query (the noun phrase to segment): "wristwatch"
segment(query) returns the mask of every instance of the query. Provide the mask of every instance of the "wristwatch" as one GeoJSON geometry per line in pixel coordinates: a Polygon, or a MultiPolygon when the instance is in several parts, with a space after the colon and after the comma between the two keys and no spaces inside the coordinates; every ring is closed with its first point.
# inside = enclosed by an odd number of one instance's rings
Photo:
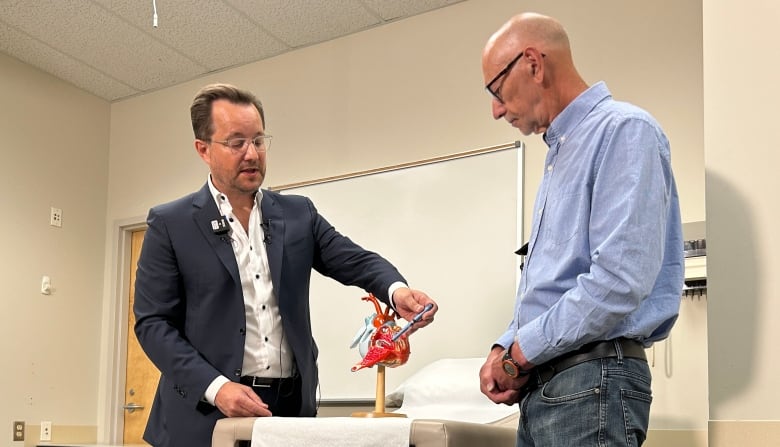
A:
{"type": "Polygon", "coordinates": [[[524,370],[518,362],[512,358],[511,353],[511,347],[505,351],[502,361],[502,367],[505,373],[511,378],[516,379],[520,377],[526,376],[531,372],[528,370],[524,370]]]}

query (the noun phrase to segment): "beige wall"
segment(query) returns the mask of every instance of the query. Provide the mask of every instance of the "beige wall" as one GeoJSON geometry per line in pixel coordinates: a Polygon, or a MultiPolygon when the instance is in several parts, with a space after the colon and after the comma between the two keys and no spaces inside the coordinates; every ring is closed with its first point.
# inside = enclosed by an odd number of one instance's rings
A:
{"type": "Polygon", "coordinates": [[[0,350],[3,360],[0,382],[2,386],[2,403],[0,410],[0,444],[10,444],[12,420],[25,420],[30,427],[46,420],[69,425],[95,425],[97,389],[103,279],[106,202],[108,187],[108,155],[110,108],[108,103],[0,53],[0,148],[3,170],[0,180],[2,218],[0,222],[0,244],[3,256],[0,260],[0,350]],[[63,227],[49,227],[49,214],[51,206],[63,209],[63,227]],[[53,293],[47,296],[40,293],[43,275],[51,276],[53,293]]]}
{"type": "Polygon", "coordinates": [[[777,169],[780,159],[773,143],[777,119],[776,105],[780,102],[777,80],[780,76],[780,48],[777,44],[779,37],[780,6],[777,2],[754,0],[747,2],[728,0],[719,2],[704,2],[704,75],[705,157],[707,192],[708,269],[710,277],[709,296],[709,338],[711,446],[747,445],[756,446],[777,445],[780,434],[780,408],[777,404],[780,393],[777,383],[779,364],[777,341],[780,337],[779,315],[780,259],[777,223],[780,218],[777,195],[780,185],[777,169]]]}

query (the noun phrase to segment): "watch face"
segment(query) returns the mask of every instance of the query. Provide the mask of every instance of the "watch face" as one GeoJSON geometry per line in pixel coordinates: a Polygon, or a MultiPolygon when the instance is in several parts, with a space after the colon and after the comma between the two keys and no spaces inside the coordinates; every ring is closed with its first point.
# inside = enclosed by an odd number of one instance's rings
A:
{"type": "Polygon", "coordinates": [[[502,365],[505,372],[505,373],[511,377],[517,377],[517,372],[518,374],[517,368],[509,361],[504,361],[502,365]]]}

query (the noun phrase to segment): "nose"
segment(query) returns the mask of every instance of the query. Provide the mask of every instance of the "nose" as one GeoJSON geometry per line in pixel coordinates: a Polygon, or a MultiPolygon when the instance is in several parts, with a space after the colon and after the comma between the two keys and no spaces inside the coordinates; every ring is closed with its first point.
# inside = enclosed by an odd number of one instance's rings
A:
{"type": "Polygon", "coordinates": [[[500,102],[495,98],[493,98],[491,106],[492,108],[492,114],[495,120],[501,119],[505,115],[507,111],[504,104],[500,102]]]}
{"type": "Polygon", "coordinates": [[[255,159],[260,157],[260,154],[265,152],[261,149],[262,145],[257,147],[252,141],[247,141],[247,146],[246,151],[244,154],[244,159],[255,159]]]}

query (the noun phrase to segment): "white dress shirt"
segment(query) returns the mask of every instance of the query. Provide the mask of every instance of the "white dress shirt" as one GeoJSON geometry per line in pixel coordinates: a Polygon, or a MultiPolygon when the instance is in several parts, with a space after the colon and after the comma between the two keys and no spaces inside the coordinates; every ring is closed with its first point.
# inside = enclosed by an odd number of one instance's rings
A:
{"type": "MultiPolygon", "coordinates": [[[[221,215],[227,220],[230,227],[229,235],[235,255],[240,276],[245,308],[246,324],[246,336],[242,371],[242,375],[274,378],[292,376],[294,372],[293,354],[285,338],[277,299],[273,290],[264,239],[265,237],[261,210],[262,190],[258,190],[250,215],[247,233],[234,213],[228,198],[216,189],[209,175],[208,184],[221,215]]],[[[219,388],[230,379],[220,376],[213,381],[205,393],[206,400],[213,404],[219,388]]]]}

